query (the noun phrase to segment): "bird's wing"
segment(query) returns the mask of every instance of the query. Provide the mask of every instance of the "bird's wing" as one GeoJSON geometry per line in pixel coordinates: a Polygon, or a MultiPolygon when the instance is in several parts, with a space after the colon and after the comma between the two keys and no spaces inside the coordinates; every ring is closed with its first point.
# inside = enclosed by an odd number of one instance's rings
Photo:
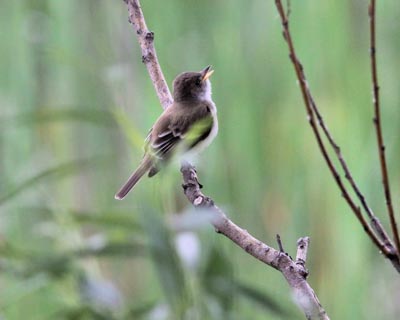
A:
{"type": "Polygon", "coordinates": [[[180,142],[185,141],[185,148],[189,149],[194,146],[200,141],[207,137],[211,130],[213,123],[213,119],[209,109],[205,104],[203,108],[196,108],[194,112],[185,115],[185,117],[172,118],[168,117],[163,118],[162,122],[157,127],[157,129],[152,131],[149,139],[150,143],[149,145],[151,153],[159,159],[165,159],[169,157],[170,151],[176,147],[180,142]]]}
{"type": "Polygon", "coordinates": [[[165,129],[160,132],[154,134],[157,135],[153,137],[150,144],[151,152],[154,156],[160,159],[165,159],[168,155],[171,150],[184,138],[183,134],[179,127],[174,126],[170,123],[165,129]]]}

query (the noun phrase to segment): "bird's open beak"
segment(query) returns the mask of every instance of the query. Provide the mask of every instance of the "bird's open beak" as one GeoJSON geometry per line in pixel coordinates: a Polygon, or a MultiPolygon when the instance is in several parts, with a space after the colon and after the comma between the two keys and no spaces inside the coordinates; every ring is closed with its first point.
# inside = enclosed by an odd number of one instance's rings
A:
{"type": "Polygon", "coordinates": [[[202,81],[206,81],[214,72],[214,71],[211,66],[207,66],[206,68],[201,71],[202,79],[202,81]]]}

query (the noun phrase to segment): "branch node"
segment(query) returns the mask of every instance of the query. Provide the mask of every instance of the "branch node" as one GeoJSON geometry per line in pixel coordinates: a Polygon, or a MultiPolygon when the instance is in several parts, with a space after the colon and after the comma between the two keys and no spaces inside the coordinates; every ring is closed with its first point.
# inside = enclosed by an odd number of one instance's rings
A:
{"type": "Polygon", "coordinates": [[[142,63],[146,64],[152,61],[153,57],[151,53],[152,52],[148,52],[144,55],[142,55],[142,63]]]}
{"type": "Polygon", "coordinates": [[[185,191],[190,187],[192,187],[192,185],[188,183],[185,183],[181,185],[184,191],[185,191]]]}
{"type": "Polygon", "coordinates": [[[145,36],[145,39],[148,41],[153,41],[154,39],[154,32],[150,31],[148,31],[145,36]]]}
{"type": "Polygon", "coordinates": [[[202,198],[204,197],[198,196],[195,200],[194,198],[193,204],[196,206],[198,206],[202,204],[204,199],[202,198]]]}
{"type": "Polygon", "coordinates": [[[374,47],[370,47],[370,53],[371,55],[375,55],[376,53],[376,48],[374,47]]]}
{"type": "Polygon", "coordinates": [[[368,7],[368,14],[371,19],[373,16],[373,11],[371,3],[368,7]]]}
{"type": "Polygon", "coordinates": [[[253,247],[254,246],[250,243],[245,246],[245,251],[248,253],[252,251],[253,247]]]}

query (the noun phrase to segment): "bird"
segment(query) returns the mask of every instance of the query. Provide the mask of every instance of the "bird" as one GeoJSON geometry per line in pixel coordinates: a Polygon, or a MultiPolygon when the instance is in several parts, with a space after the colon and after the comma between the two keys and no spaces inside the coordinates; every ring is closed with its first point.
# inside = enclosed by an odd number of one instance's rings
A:
{"type": "Polygon", "coordinates": [[[115,199],[122,200],[146,173],[151,177],[158,173],[162,166],[168,162],[174,154],[191,154],[200,152],[212,142],[218,132],[217,109],[211,97],[212,94],[210,78],[214,71],[210,65],[198,72],[183,72],[176,77],[173,82],[173,102],[159,117],[151,128],[145,140],[144,153],[142,160],[136,169],[115,195],[115,199]]]}

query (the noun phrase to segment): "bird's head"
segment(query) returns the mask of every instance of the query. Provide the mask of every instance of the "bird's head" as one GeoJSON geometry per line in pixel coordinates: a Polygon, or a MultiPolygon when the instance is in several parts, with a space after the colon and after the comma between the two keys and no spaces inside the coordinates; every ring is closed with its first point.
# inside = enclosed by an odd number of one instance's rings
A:
{"type": "Polygon", "coordinates": [[[178,102],[182,101],[201,100],[211,100],[211,84],[209,78],[214,71],[211,67],[212,66],[208,66],[199,72],[186,72],[182,73],[175,78],[173,85],[174,90],[173,92],[174,100],[178,102]]]}

